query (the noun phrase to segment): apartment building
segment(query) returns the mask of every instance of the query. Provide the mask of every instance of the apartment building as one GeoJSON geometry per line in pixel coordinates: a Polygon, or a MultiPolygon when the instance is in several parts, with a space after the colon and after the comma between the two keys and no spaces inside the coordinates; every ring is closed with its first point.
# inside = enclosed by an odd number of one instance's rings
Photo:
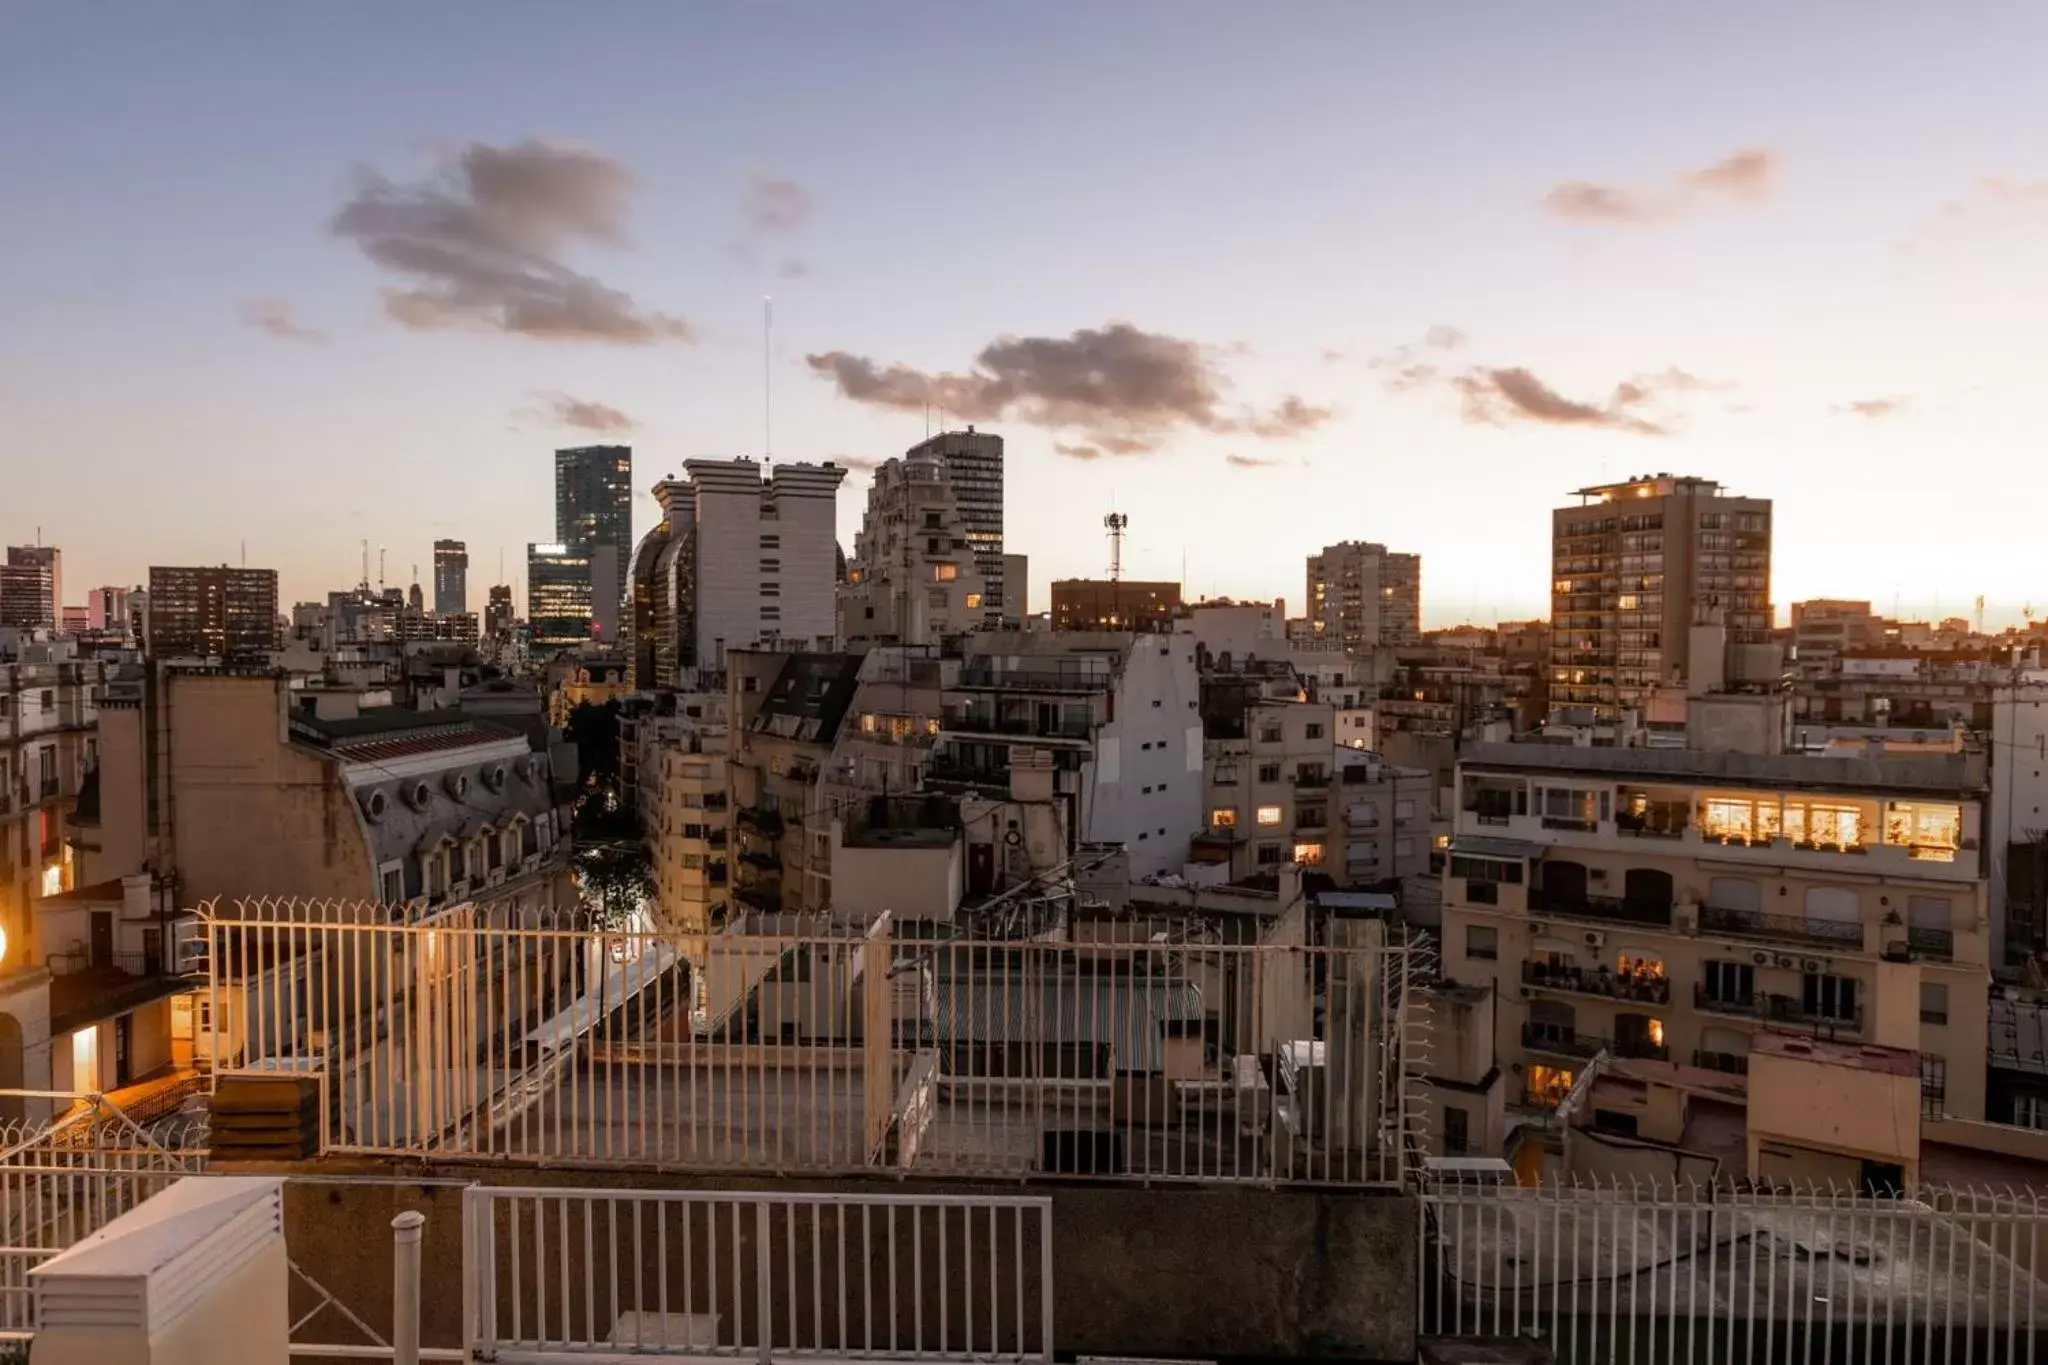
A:
{"type": "Polygon", "coordinates": [[[622,785],[633,793],[654,875],[655,891],[653,911],[658,926],[684,933],[705,934],[725,923],[729,884],[730,808],[729,804],[727,694],[721,689],[643,697],[627,703],[621,711],[622,785]]]}
{"type": "Polygon", "coordinates": [[[985,625],[993,629],[1028,614],[1023,556],[1006,556],[1004,549],[1004,444],[1002,436],[978,432],[971,424],[963,431],[943,431],[908,449],[905,461],[937,458],[944,464],[955,501],[965,524],[966,538],[976,558],[983,583],[985,625]],[[1014,597],[1005,582],[1012,558],[1019,573],[1014,597]]]}
{"type": "Polygon", "coordinates": [[[839,637],[842,642],[936,646],[949,637],[984,628],[987,621],[986,589],[967,517],[953,491],[946,463],[920,446],[909,458],[889,460],[876,470],[845,582],[838,587],[839,637]]]}
{"type": "Polygon", "coordinates": [[[1348,651],[1420,643],[1420,555],[1390,552],[1384,544],[1353,541],[1329,546],[1306,559],[1306,620],[1314,638],[1338,643],[1348,651]]]}
{"type": "Polygon", "coordinates": [[[0,626],[28,630],[55,630],[61,625],[63,607],[62,590],[61,553],[55,546],[7,546],[4,563],[0,563],[0,626]]]}
{"type": "Polygon", "coordinates": [[[1770,594],[1772,507],[1770,500],[1729,496],[1712,480],[1660,473],[1576,490],[1577,503],[1552,513],[1553,576],[1550,702],[1554,705],[1590,705],[1606,716],[1622,709],[1645,710],[1660,688],[1682,689],[1696,677],[1718,679],[1727,674],[1726,662],[1748,647],[1770,645],[1774,623],[1770,594]],[[1695,640],[1695,627],[1712,629],[1695,640]]]}
{"type": "Polygon", "coordinates": [[[1983,834],[1985,768],[1980,754],[1871,758],[1750,755],[1673,750],[1493,744],[1472,747],[1458,764],[1455,825],[1443,887],[1445,972],[1457,984],[1492,988],[1500,997],[1498,1055],[1528,1103],[1552,1107],[1595,1054],[1681,1059],[1702,1067],[1741,1073],[1758,1028],[1787,1027],[1921,1053],[1930,1111],[1973,1120],[1983,1115],[1989,931],[1983,834]]]}
{"type": "Polygon", "coordinates": [[[152,566],[149,571],[147,648],[152,658],[243,664],[260,662],[278,646],[279,606],[277,571],[223,566],[152,566]]]}
{"type": "Polygon", "coordinates": [[[1427,773],[1386,764],[1373,753],[1345,748],[1335,736],[1336,710],[1330,704],[1259,695],[1250,680],[1211,678],[1203,683],[1207,828],[1194,842],[1190,862],[1225,867],[1231,881],[1291,863],[1325,874],[1339,886],[1374,884],[1422,874],[1428,867],[1429,782],[1427,773]]]}
{"type": "Polygon", "coordinates": [[[821,780],[858,690],[862,659],[856,655],[749,651],[729,656],[728,708],[733,720],[730,764],[734,897],[743,906],[762,913],[820,911],[831,907],[831,823],[837,814],[825,800],[821,780]]]}
{"type": "Polygon", "coordinates": [[[945,684],[945,713],[925,775],[926,785],[943,789],[974,788],[1008,794],[1015,768],[1050,768],[1054,798],[1067,804],[1066,826],[1082,842],[1126,845],[1134,877],[1182,870],[1192,838],[1204,832],[1202,720],[1199,711],[1199,678],[1192,640],[1169,635],[1058,631],[1046,633],[991,633],[971,637],[956,676],[945,684]]]}
{"type": "Polygon", "coordinates": [[[685,479],[666,478],[653,489],[664,516],[634,550],[628,575],[630,658],[636,687],[685,685],[686,670],[725,671],[729,654],[788,642],[793,647],[830,649],[836,638],[840,571],[835,498],[846,471],[835,464],[776,464],[764,476],[757,461],[687,460],[685,479]]]}
{"type": "Polygon", "coordinates": [[[1864,649],[1882,643],[1882,623],[1873,613],[1870,601],[1816,599],[1792,604],[1790,610],[1792,646],[1800,672],[1811,675],[1828,671],[1846,652],[1864,649]]]}
{"type": "Polygon", "coordinates": [[[1065,579],[1051,583],[1051,621],[1054,631],[1170,631],[1181,608],[1181,585],[1165,581],[1065,579]]]}

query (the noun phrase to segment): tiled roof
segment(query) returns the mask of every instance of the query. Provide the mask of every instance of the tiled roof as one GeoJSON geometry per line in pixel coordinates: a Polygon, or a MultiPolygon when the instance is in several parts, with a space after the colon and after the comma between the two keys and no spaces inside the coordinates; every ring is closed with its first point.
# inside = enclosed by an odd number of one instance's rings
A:
{"type": "Polygon", "coordinates": [[[349,761],[381,762],[423,754],[465,748],[515,737],[508,732],[495,727],[466,724],[461,727],[414,735],[369,736],[337,742],[332,747],[332,752],[349,761]]]}

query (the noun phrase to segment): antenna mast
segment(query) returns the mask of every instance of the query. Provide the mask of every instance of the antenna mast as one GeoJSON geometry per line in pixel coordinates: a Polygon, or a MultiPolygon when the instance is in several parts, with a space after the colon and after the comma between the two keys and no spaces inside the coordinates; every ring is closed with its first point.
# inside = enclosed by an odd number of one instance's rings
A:
{"type": "Polygon", "coordinates": [[[1121,580],[1121,551],[1124,533],[1129,521],[1128,515],[1113,511],[1105,517],[1103,523],[1107,529],[1110,542],[1110,578],[1113,583],[1121,580]]]}
{"type": "Polygon", "coordinates": [[[763,295],[764,328],[763,333],[764,419],[764,462],[772,462],[772,295],[763,295]]]}

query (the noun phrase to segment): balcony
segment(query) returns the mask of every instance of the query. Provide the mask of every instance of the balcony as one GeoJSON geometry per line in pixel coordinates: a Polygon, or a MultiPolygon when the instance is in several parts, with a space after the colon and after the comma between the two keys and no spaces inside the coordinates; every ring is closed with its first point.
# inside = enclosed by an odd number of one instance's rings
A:
{"type": "Polygon", "coordinates": [[[1746,1076],[1748,1069],[1748,1057],[1742,1054],[1696,1050],[1693,1055],[1693,1065],[1700,1068],[1732,1075],[1746,1076]]]}
{"type": "Polygon", "coordinates": [[[784,821],[780,811],[758,806],[742,806],[737,809],[736,817],[739,824],[764,838],[779,839],[784,831],[784,821]]]}
{"type": "Polygon", "coordinates": [[[1059,739],[1085,741],[1092,737],[1095,727],[1092,721],[1072,718],[1042,719],[1000,717],[969,712],[948,718],[944,728],[956,733],[1025,738],[1059,739]]]}
{"type": "Polygon", "coordinates": [[[1593,920],[1670,928],[1672,921],[1672,906],[1667,902],[1630,901],[1622,897],[1548,892],[1537,888],[1530,893],[1530,912],[1593,920]]]}
{"type": "Polygon", "coordinates": [[[87,952],[52,953],[46,961],[52,976],[50,987],[50,1026],[53,1032],[66,1032],[123,1014],[144,1005],[193,988],[193,978],[168,972],[157,955],[138,953],[102,954],[96,963],[87,952]]]}
{"type": "Polygon", "coordinates": [[[1636,979],[1621,976],[1604,968],[1591,971],[1575,966],[1554,966],[1544,962],[1527,961],[1522,964],[1522,981],[1531,988],[1624,1001],[1663,1004],[1670,1001],[1670,982],[1663,978],[1636,979]]]}
{"type": "Polygon", "coordinates": [[[1864,944],[1864,927],[1859,921],[1837,921],[1798,915],[1784,915],[1703,905],[1698,913],[1701,931],[1705,933],[1811,944],[1840,951],[1860,951],[1864,944]]]}
{"type": "Polygon", "coordinates": [[[1611,1049],[1610,1041],[1602,1037],[1580,1033],[1573,1029],[1552,1025],[1524,1023],[1520,1039],[1525,1050],[1567,1059],[1586,1060],[1611,1049]]]}
{"type": "Polygon", "coordinates": [[[926,781],[941,786],[970,786],[1007,794],[1012,786],[1008,768],[991,768],[968,763],[957,758],[935,756],[926,763],[924,770],[926,781]]]}
{"type": "Polygon", "coordinates": [[[1954,934],[1951,930],[1927,928],[1909,927],[1907,931],[1907,946],[1911,955],[1945,961],[1952,960],[1954,955],[1954,934]]]}
{"type": "Polygon", "coordinates": [[[1293,786],[1302,789],[1325,789],[1331,784],[1331,775],[1326,772],[1297,772],[1293,778],[1293,786]]]}
{"type": "Polygon", "coordinates": [[[762,887],[745,886],[738,889],[735,894],[737,900],[755,910],[768,913],[779,912],[782,906],[782,896],[779,891],[762,887]]]}
{"type": "Polygon", "coordinates": [[[1767,1014],[1766,998],[1760,995],[1734,996],[1713,992],[1703,983],[1696,983],[1692,992],[1695,1011],[1762,1020],[1767,1014]]]}
{"type": "Polygon", "coordinates": [[[1759,993],[1746,998],[1710,994],[1703,984],[1694,986],[1694,1004],[1697,1011],[1807,1028],[1835,1029],[1859,1032],[1863,1029],[1864,1013],[1860,1003],[1845,1012],[1839,1009],[1826,1010],[1808,1006],[1801,997],[1759,993]]]}
{"type": "Polygon", "coordinates": [[[962,669],[957,686],[975,689],[1053,692],[1097,693],[1109,690],[1110,679],[1106,671],[1085,671],[1077,669],[1017,669],[970,665],[962,669]]]}

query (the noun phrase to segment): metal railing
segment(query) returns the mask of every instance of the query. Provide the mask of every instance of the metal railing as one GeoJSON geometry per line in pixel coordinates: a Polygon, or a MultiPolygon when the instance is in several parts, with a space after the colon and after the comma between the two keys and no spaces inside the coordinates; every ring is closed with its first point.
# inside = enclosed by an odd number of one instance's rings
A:
{"type": "Polygon", "coordinates": [[[1798,941],[1840,948],[1860,949],[1864,941],[1864,928],[1860,921],[1842,921],[1803,916],[1773,914],[1757,911],[1702,905],[1699,909],[1699,921],[1702,932],[1736,936],[1798,941]]]}
{"type": "Polygon", "coordinates": [[[1907,947],[1912,954],[1942,960],[1952,960],[1954,949],[1954,934],[1952,930],[1909,926],[1907,930],[1907,947]]]}
{"type": "Polygon", "coordinates": [[[1049,1197],[584,1190],[472,1186],[464,1194],[465,1334],[469,1359],[490,1360],[505,1352],[718,1357],[1049,1362],[1053,1359],[1053,1245],[1049,1197]]]}
{"type": "Polygon", "coordinates": [[[1395,1186],[1401,1180],[1409,1118],[1404,1037],[1411,992],[1407,944],[1343,947],[1138,941],[896,940],[885,916],[869,928],[799,934],[623,932],[481,926],[447,918],[428,925],[210,917],[210,1023],[196,1044],[218,1076],[243,1071],[318,1077],[322,1151],[681,1169],[1091,1177],[1395,1186]]]}
{"type": "Polygon", "coordinates": [[[1427,1337],[1534,1337],[1564,1365],[1618,1361],[1961,1361],[2033,1359],[2048,1318],[2048,1289],[2042,1257],[2048,1237],[2048,1199],[2024,1193],[1953,1190],[1922,1191],[1918,1198],[1880,1197],[1846,1191],[1748,1192],[1723,1188],[1614,1185],[1525,1187],[1438,1185],[1422,1193],[1423,1275],[1418,1332],[1427,1337]]]}
{"type": "Polygon", "coordinates": [[[1667,901],[1644,901],[1604,895],[1554,891],[1538,888],[1531,891],[1529,900],[1530,912],[1669,928],[1672,922],[1672,905],[1667,901]]]}
{"type": "Polygon", "coordinates": [[[1522,965],[1522,981],[1532,988],[1587,995],[1622,1001],[1663,1004],[1670,1001],[1670,982],[1664,977],[1639,979],[1603,969],[1589,970],[1575,966],[1555,966],[1544,962],[1526,961],[1522,965]]]}

